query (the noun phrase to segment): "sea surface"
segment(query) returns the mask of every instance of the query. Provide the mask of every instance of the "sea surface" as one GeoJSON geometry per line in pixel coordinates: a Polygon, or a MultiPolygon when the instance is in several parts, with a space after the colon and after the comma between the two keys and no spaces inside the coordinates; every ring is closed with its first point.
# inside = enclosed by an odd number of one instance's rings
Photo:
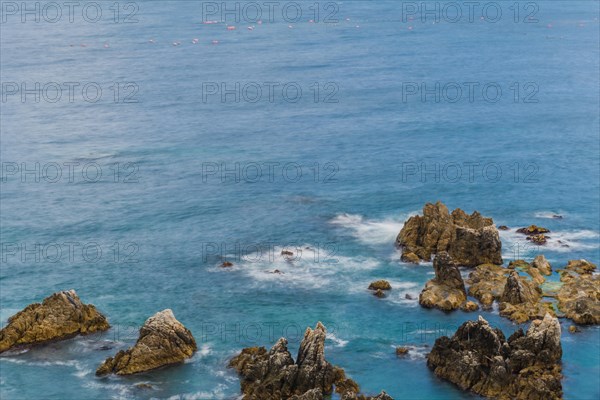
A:
{"type": "MultiPolygon", "coordinates": [[[[443,201],[449,208],[477,211],[512,229],[502,232],[504,261],[544,254],[556,269],[572,258],[600,262],[599,3],[595,0],[515,2],[497,1],[482,14],[482,2],[470,19],[468,6],[458,1],[462,17],[445,1],[432,16],[418,9],[420,2],[364,1],[277,3],[272,16],[263,4],[260,23],[244,2],[236,3],[176,1],[98,2],[71,15],[63,5],[61,17],[40,1],[40,15],[25,15],[12,7],[3,11],[1,28],[1,219],[0,318],[2,323],[27,305],[60,290],[75,289],[84,302],[96,305],[110,320],[112,330],[0,357],[0,399],[231,399],[239,396],[239,380],[226,364],[243,346],[270,346],[281,336],[287,337],[294,356],[305,329],[321,320],[329,329],[325,351],[329,361],[344,368],[367,394],[385,390],[396,399],[470,399],[475,397],[432,375],[424,357],[438,336],[452,334],[461,323],[481,315],[508,335],[520,327],[499,316],[497,310],[447,313],[421,308],[415,299],[433,272],[430,262],[416,266],[403,263],[393,243],[405,220],[429,202],[443,201]],[[200,350],[183,365],[129,377],[96,378],[94,372],[101,361],[136,342],[138,329],[149,316],[168,307],[195,334],[200,350]],[[538,249],[514,231],[534,223],[551,229],[549,244],[538,249]],[[393,289],[386,299],[375,298],[366,288],[375,279],[389,279],[393,289]],[[411,348],[408,358],[397,358],[393,349],[402,344],[411,348]],[[294,257],[281,257],[281,250],[293,251],[294,257]],[[234,263],[229,269],[219,267],[224,260],[234,263]]],[[[569,334],[570,321],[562,319],[564,399],[600,398],[600,328],[584,326],[579,334],[569,334]]]]}

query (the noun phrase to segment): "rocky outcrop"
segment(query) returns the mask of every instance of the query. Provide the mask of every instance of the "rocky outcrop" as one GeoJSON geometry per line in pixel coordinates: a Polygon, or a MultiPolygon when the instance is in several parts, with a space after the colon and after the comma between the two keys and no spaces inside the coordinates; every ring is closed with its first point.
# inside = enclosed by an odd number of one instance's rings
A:
{"type": "Polygon", "coordinates": [[[371,283],[368,288],[370,290],[391,290],[392,288],[389,282],[385,280],[378,280],[371,283]]]}
{"type": "Polygon", "coordinates": [[[492,327],[480,316],[478,321],[466,321],[451,338],[445,336],[436,340],[431,352],[427,357],[427,365],[438,377],[450,381],[461,388],[483,396],[503,400],[557,400],[562,398],[561,371],[560,361],[562,356],[562,349],[560,341],[561,329],[557,319],[546,313],[543,319],[533,321],[525,334],[521,328],[507,340],[501,330],[492,327]]]}
{"type": "Polygon", "coordinates": [[[600,324],[600,275],[593,274],[596,268],[595,265],[585,260],[570,260],[564,270],[560,271],[561,280],[563,284],[559,290],[557,296],[559,310],[565,313],[566,317],[572,319],[575,323],[587,325],[594,324],[600,324]]]}
{"type": "Polygon", "coordinates": [[[427,282],[419,297],[419,303],[423,306],[429,308],[438,308],[445,311],[450,311],[459,308],[466,300],[466,291],[464,283],[459,270],[457,266],[447,252],[439,252],[435,258],[433,264],[435,272],[435,278],[427,282]]]}
{"type": "Polygon", "coordinates": [[[483,264],[476,267],[474,271],[470,273],[466,283],[469,285],[468,294],[476,298],[480,301],[484,308],[489,308],[495,300],[499,300],[504,290],[506,284],[507,276],[510,270],[498,265],[490,264],[483,264]]]}
{"type": "Polygon", "coordinates": [[[535,284],[540,285],[544,283],[545,279],[543,276],[541,271],[533,265],[523,260],[515,260],[510,262],[508,268],[513,269],[517,269],[527,273],[535,284]]]}
{"type": "Polygon", "coordinates": [[[526,227],[518,229],[517,230],[518,233],[521,233],[529,236],[534,235],[542,234],[550,232],[550,230],[546,228],[537,226],[535,225],[531,225],[528,227],[526,227]]]}
{"type": "Polygon", "coordinates": [[[540,254],[536,256],[532,262],[532,266],[540,271],[541,274],[548,276],[552,274],[552,269],[550,264],[546,258],[545,257],[545,256],[540,254]]]}
{"type": "Polygon", "coordinates": [[[423,209],[423,216],[413,216],[406,221],[396,240],[396,244],[402,248],[403,256],[414,253],[419,259],[429,261],[433,255],[446,250],[458,265],[474,267],[482,263],[502,264],[501,251],[501,243],[498,232],[491,218],[485,218],[475,211],[470,216],[460,209],[456,209],[450,214],[446,206],[440,202],[434,204],[427,203],[423,209]]]}
{"type": "Polygon", "coordinates": [[[324,352],[326,329],[319,321],[314,329],[307,328],[295,362],[287,348],[287,342],[286,338],[280,338],[272,348],[268,351],[263,347],[246,348],[229,362],[229,367],[235,369],[241,376],[241,390],[245,399],[259,400],[286,399],[308,400],[313,399],[321,400],[325,396],[331,395],[335,391],[347,399],[367,399],[360,392],[358,384],[346,376],[344,370],[329,363],[325,358],[324,352]]]}
{"type": "Polygon", "coordinates": [[[541,289],[534,283],[523,278],[516,271],[512,271],[508,277],[502,294],[500,297],[500,306],[499,304],[500,315],[504,316],[518,323],[522,323],[531,319],[542,318],[548,313],[552,316],[555,315],[551,303],[541,302],[542,294],[541,289]]]}
{"type": "Polygon", "coordinates": [[[148,371],[169,365],[179,363],[192,356],[197,349],[197,345],[191,332],[178,321],[170,308],[155,314],[146,321],[140,330],[139,338],[133,347],[125,351],[120,351],[113,357],[108,357],[95,373],[99,376],[112,373],[119,375],[128,375],[148,371]]]}
{"type": "Polygon", "coordinates": [[[84,335],[95,332],[107,330],[110,326],[105,316],[98,312],[92,304],[83,304],[74,290],[56,292],[39,303],[33,303],[8,319],[8,325],[0,331],[0,353],[15,348],[20,348],[38,344],[70,338],[80,334],[84,335]]]}

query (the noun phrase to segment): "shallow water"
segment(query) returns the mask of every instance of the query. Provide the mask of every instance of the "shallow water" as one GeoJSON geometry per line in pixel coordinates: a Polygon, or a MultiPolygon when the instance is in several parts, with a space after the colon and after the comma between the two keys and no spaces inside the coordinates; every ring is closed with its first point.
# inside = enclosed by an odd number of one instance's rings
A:
{"type": "MultiPolygon", "coordinates": [[[[496,23],[478,19],[453,23],[403,19],[402,8],[396,1],[347,1],[338,3],[336,23],[324,23],[324,2],[320,22],[288,22],[280,15],[262,24],[227,21],[238,29],[227,31],[224,23],[204,25],[201,2],[138,2],[137,24],[113,23],[108,3],[101,2],[107,20],[94,24],[77,17],[74,23],[20,22],[17,14],[1,24],[1,82],[96,82],[103,90],[100,100],[90,104],[79,93],[71,104],[65,96],[55,103],[14,95],[3,100],[1,121],[3,178],[1,189],[2,266],[0,270],[1,320],[57,290],[75,288],[83,301],[93,303],[108,316],[114,328],[106,334],[74,339],[0,359],[0,396],[4,399],[233,398],[239,394],[239,380],[226,366],[227,360],[244,346],[273,344],[280,336],[288,337],[293,354],[305,328],[321,321],[331,330],[325,345],[328,360],[340,366],[368,392],[388,391],[395,399],[468,399],[473,397],[438,379],[425,366],[424,356],[437,336],[450,333],[475,314],[426,310],[404,296],[417,294],[432,274],[431,264],[413,266],[402,263],[392,243],[407,217],[419,213],[424,203],[442,200],[450,207],[479,212],[512,229],[502,233],[504,259],[531,258],[541,250],[555,268],[579,257],[600,262],[599,237],[599,3],[590,1],[538,1],[537,23],[515,23],[509,2],[500,2],[504,16],[496,23]],[[149,315],[168,307],[194,334],[201,350],[184,365],[127,378],[96,379],[93,372],[104,358],[135,342],[137,330],[149,315]],[[497,83],[503,96],[494,104],[479,95],[452,103],[450,91],[437,103],[434,97],[404,96],[413,83],[436,84],[497,83]],[[235,96],[208,95],[214,84],[235,88],[235,82],[300,86],[303,95],[294,103],[277,90],[271,103],[265,90],[257,102],[248,102],[252,92],[235,96]],[[542,250],[531,246],[514,229],[534,223],[550,228],[550,241],[542,250]],[[371,280],[387,278],[395,288],[387,299],[376,299],[366,289],[371,280]],[[39,183],[32,174],[10,174],[9,166],[32,169],[40,162],[39,183]],[[395,357],[395,345],[414,346],[408,360],[395,357]],[[294,261],[279,257],[283,247],[297,253],[294,261]],[[55,162],[63,167],[62,176],[52,184],[55,162]],[[218,268],[224,257],[235,264],[231,269],[218,268]],[[114,82],[121,82],[118,102],[114,102],[114,82]],[[122,102],[137,88],[136,103],[122,102]],[[141,382],[152,384],[153,390],[135,388],[141,382]],[[70,176],[64,163],[78,163],[70,176]],[[39,259],[30,251],[37,243],[39,259]],[[268,274],[276,268],[285,274],[268,274]]],[[[564,389],[566,399],[594,399],[600,397],[600,329],[591,326],[571,336],[563,319],[564,389]]],[[[508,334],[519,328],[493,311],[479,313],[508,334]]]]}

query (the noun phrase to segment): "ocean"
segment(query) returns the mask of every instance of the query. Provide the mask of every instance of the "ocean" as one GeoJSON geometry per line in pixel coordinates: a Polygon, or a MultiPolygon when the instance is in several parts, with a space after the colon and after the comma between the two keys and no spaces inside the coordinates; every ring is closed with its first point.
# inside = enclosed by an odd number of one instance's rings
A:
{"type": "MultiPolygon", "coordinates": [[[[329,330],[325,351],[328,361],[340,366],[369,394],[385,390],[396,399],[470,399],[475,397],[438,378],[427,368],[425,356],[438,336],[453,334],[461,323],[481,315],[508,335],[520,327],[490,310],[445,313],[420,307],[415,298],[434,273],[430,263],[404,264],[393,243],[405,220],[429,202],[443,201],[450,209],[476,210],[512,230],[501,232],[504,261],[544,254],[555,269],[576,258],[600,262],[600,54],[600,8],[598,1],[499,1],[470,6],[462,2],[412,2],[358,0],[334,2],[197,2],[187,1],[81,2],[73,11],[60,2],[2,2],[1,40],[1,216],[0,321],[59,290],[75,289],[84,302],[94,304],[114,326],[109,332],[54,343],[19,354],[0,357],[0,398],[5,399],[232,399],[240,395],[239,379],[226,362],[245,346],[272,346],[279,337],[287,337],[294,356],[305,329],[321,320],[329,330]],[[135,343],[139,328],[150,315],[167,308],[194,334],[200,350],[185,364],[129,377],[95,378],[94,371],[105,358],[135,343]],[[532,223],[551,229],[548,245],[534,247],[514,230],[532,223]],[[394,290],[381,300],[367,290],[370,281],[387,278],[394,290]],[[401,345],[412,348],[407,358],[397,358],[394,348],[401,345]],[[293,251],[289,260],[281,256],[281,250],[293,251]]],[[[591,325],[575,335],[568,332],[569,320],[561,319],[565,400],[600,398],[600,328],[591,325]]]]}

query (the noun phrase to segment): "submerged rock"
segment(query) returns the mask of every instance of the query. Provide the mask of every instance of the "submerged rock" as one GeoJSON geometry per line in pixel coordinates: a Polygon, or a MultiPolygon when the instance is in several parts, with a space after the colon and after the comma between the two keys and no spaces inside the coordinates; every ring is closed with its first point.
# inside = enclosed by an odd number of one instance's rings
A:
{"type": "Polygon", "coordinates": [[[373,295],[379,298],[382,298],[386,297],[384,290],[378,289],[373,292],[373,295]]]}
{"type": "Polygon", "coordinates": [[[242,376],[241,383],[241,389],[244,399],[260,400],[283,399],[307,400],[312,399],[322,400],[324,396],[330,396],[334,390],[344,398],[353,399],[363,399],[365,395],[360,395],[358,384],[347,377],[342,369],[331,364],[325,359],[324,351],[326,332],[326,328],[319,322],[314,329],[307,328],[295,362],[287,348],[287,340],[281,337],[269,352],[263,347],[256,347],[246,348],[229,362],[229,367],[234,369],[242,376]]]}
{"type": "Polygon", "coordinates": [[[397,356],[404,356],[408,354],[409,353],[409,349],[408,347],[400,346],[398,348],[397,346],[395,352],[397,356]]]}
{"type": "Polygon", "coordinates": [[[438,339],[427,357],[427,365],[436,375],[455,384],[464,390],[468,390],[480,395],[501,400],[525,399],[542,400],[557,400],[562,398],[561,371],[560,361],[562,356],[562,349],[560,341],[561,330],[558,320],[547,313],[542,320],[534,320],[525,334],[521,328],[507,340],[501,330],[492,327],[480,316],[478,321],[466,321],[451,338],[445,336],[438,339]]]}
{"type": "Polygon", "coordinates": [[[389,282],[385,280],[378,280],[371,283],[368,288],[370,290],[391,290],[392,288],[389,282]]]}
{"type": "Polygon", "coordinates": [[[498,231],[494,225],[492,219],[483,217],[476,211],[469,215],[460,209],[456,209],[450,214],[446,206],[439,201],[435,205],[430,203],[426,204],[423,209],[423,216],[413,216],[406,221],[396,240],[396,244],[403,249],[403,256],[408,257],[410,253],[414,253],[419,259],[429,261],[433,255],[443,251],[448,252],[458,265],[473,267],[485,263],[502,264],[501,249],[501,243],[498,231]]]}
{"type": "Polygon", "coordinates": [[[438,308],[445,311],[450,311],[459,308],[466,300],[466,291],[464,283],[459,270],[457,266],[447,252],[439,252],[435,258],[433,264],[435,272],[435,278],[427,282],[419,297],[419,303],[423,306],[429,308],[438,308]]]}
{"type": "Polygon", "coordinates": [[[155,314],[146,321],[140,330],[139,338],[133,347],[125,351],[120,351],[113,357],[108,357],[95,373],[99,376],[112,373],[119,375],[128,375],[148,371],[168,365],[179,363],[192,356],[197,349],[197,345],[191,332],[178,321],[170,308],[155,314]]]}
{"type": "Polygon", "coordinates": [[[566,317],[572,319],[575,323],[588,325],[593,324],[600,324],[600,275],[594,275],[595,265],[585,260],[570,260],[564,271],[560,271],[561,279],[563,283],[558,292],[557,297],[559,310],[565,313],[566,317]]]}
{"type": "Polygon", "coordinates": [[[403,252],[401,256],[401,261],[409,263],[418,264],[421,260],[415,253],[409,252],[403,252]]]}
{"type": "Polygon", "coordinates": [[[0,331],[0,353],[13,348],[18,348],[70,338],[80,334],[84,335],[109,329],[110,326],[105,316],[98,312],[92,304],[83,304],[74,290],[56,292],[39,303],[33,303],[8,319],[8,325],[0,331]]]}

